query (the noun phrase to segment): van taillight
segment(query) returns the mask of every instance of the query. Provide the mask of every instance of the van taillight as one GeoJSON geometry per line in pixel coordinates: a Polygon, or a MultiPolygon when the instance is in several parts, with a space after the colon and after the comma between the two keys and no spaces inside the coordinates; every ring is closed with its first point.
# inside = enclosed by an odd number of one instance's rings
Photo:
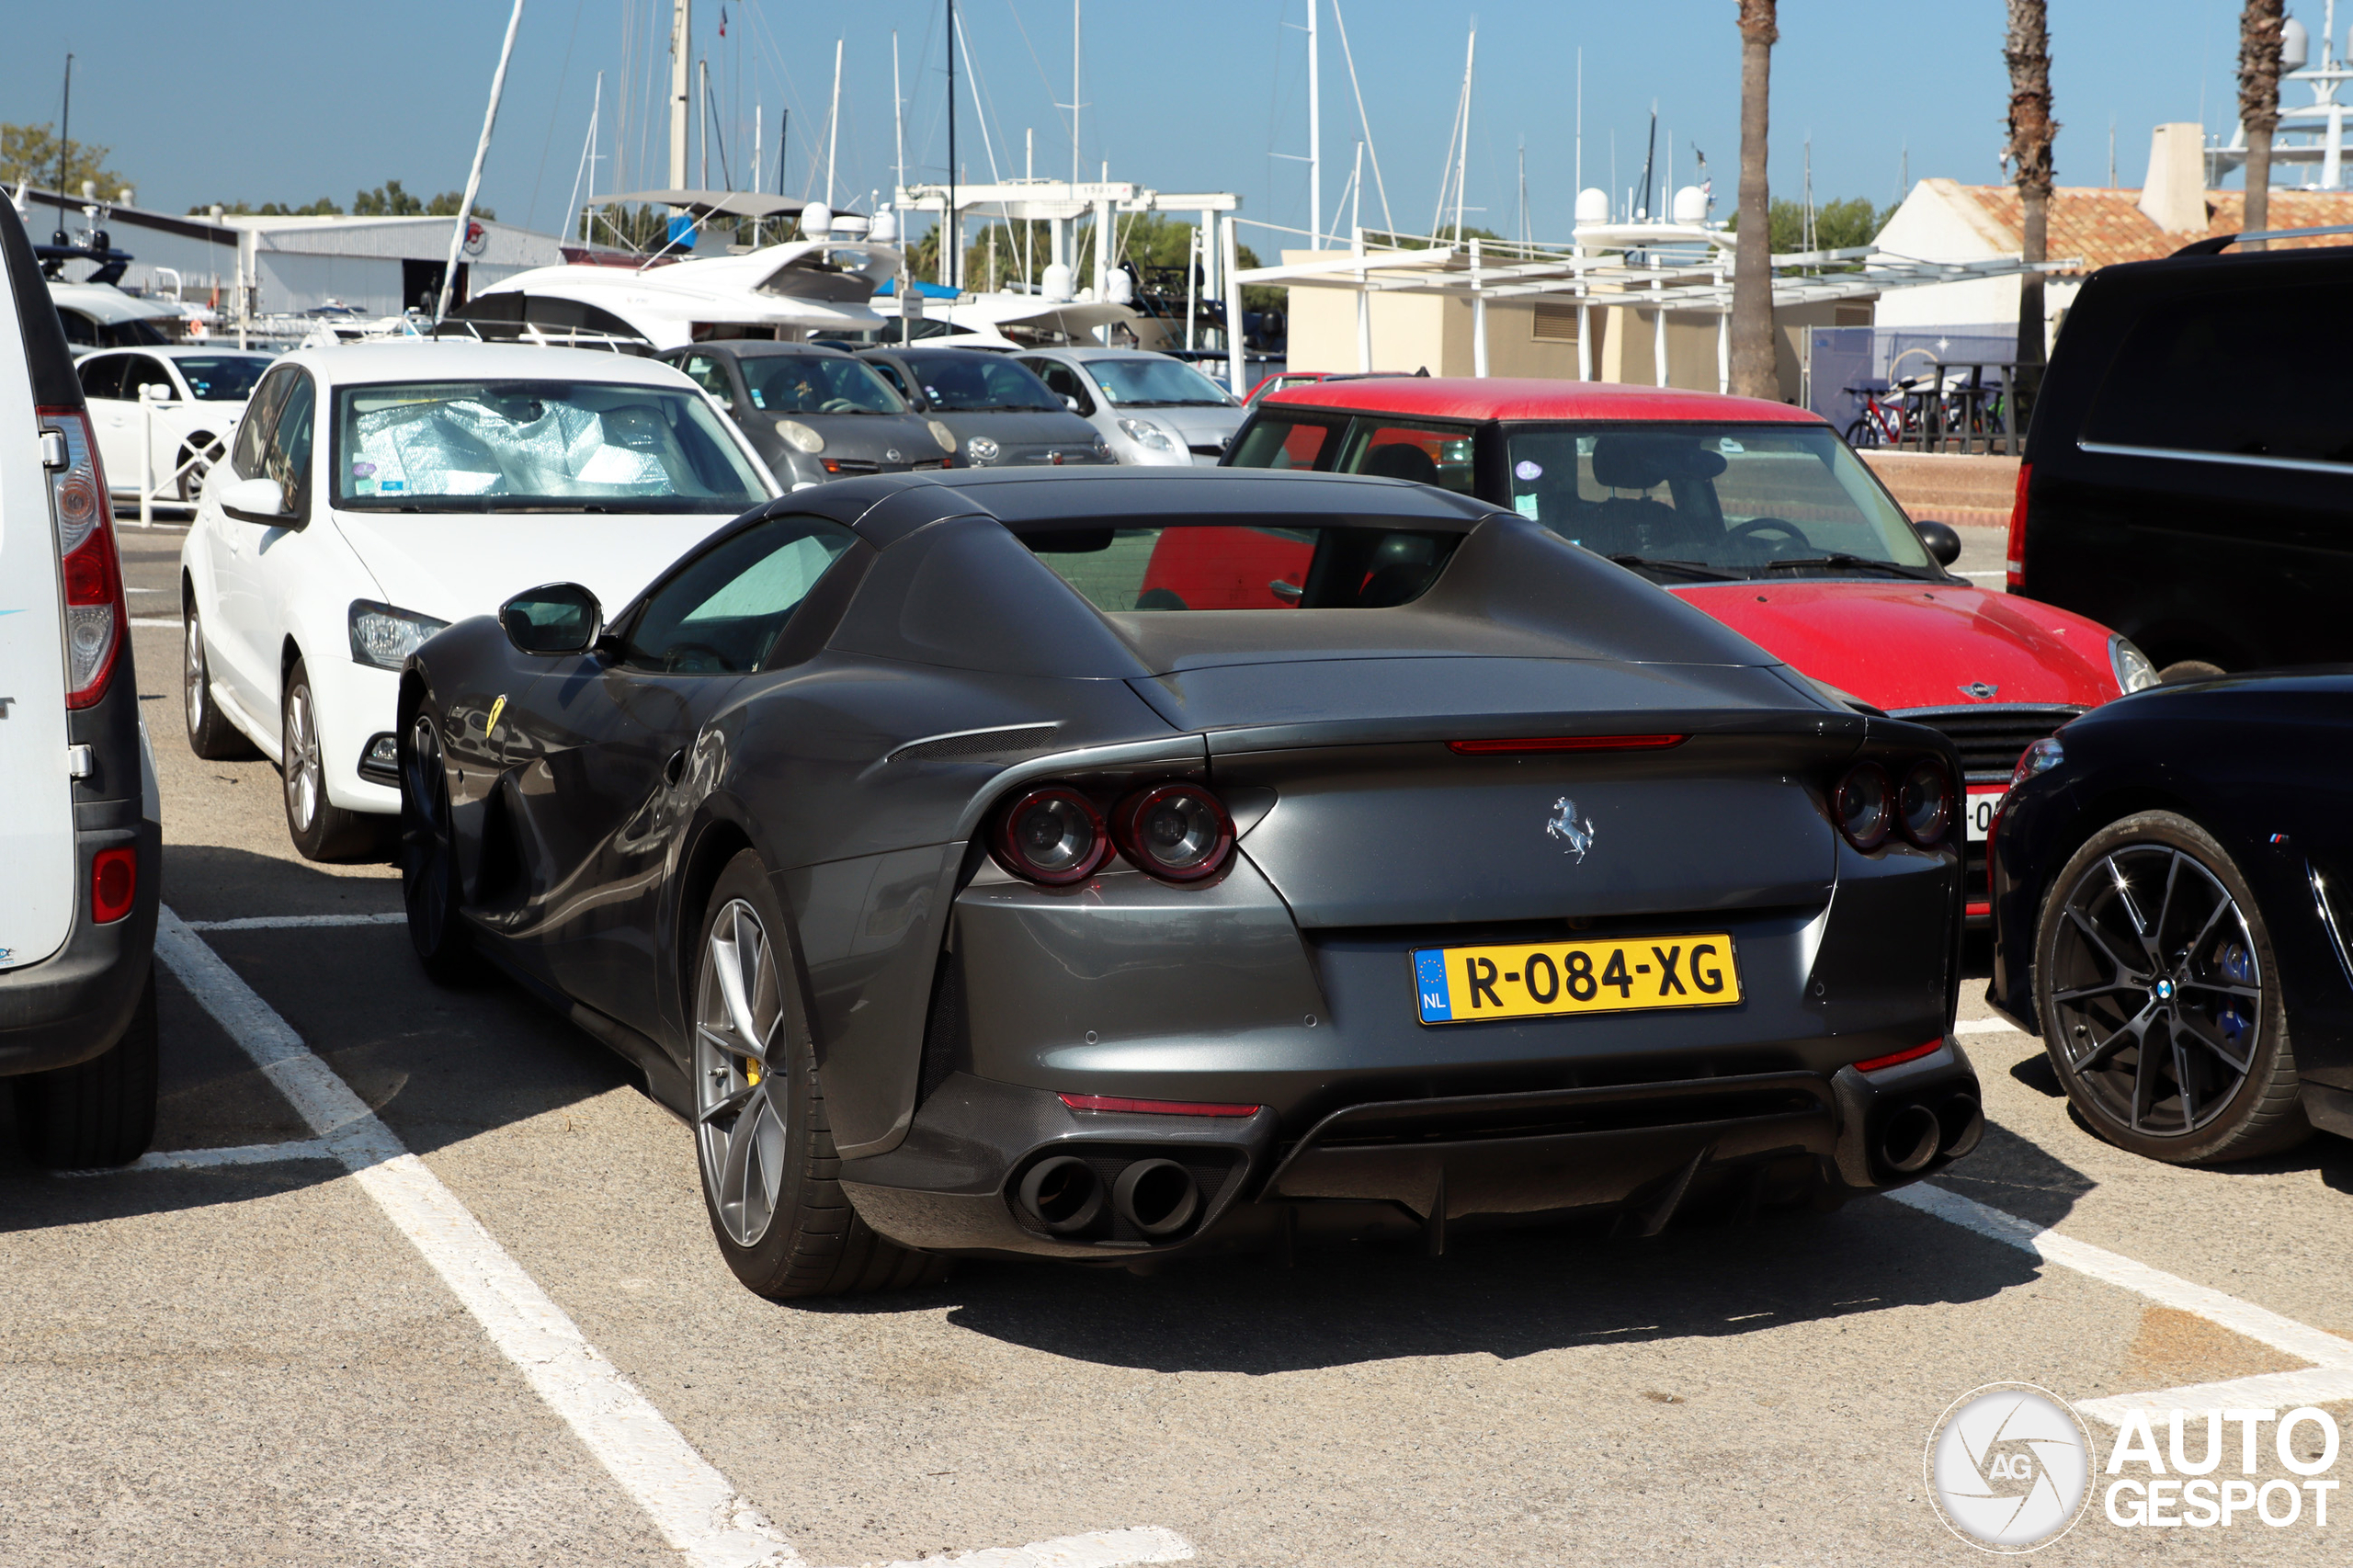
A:
{"type": "Polygon", "coordinates": [[[65,623],[67,708],[81,709],[94,705],[103,695],[119,653],[127,619],[118,555],[111,527],[108,493],[85,414],[79,410],[49,408],[39,410],[53,524],[60,554],[65,623]]]}
{"type": "Polygon", "coordinates": [[[2025,552],[2030,464],[2021,461],[2017,478],[2013,506],[2009,521],[2006,567],[2006,585],[2013,591],[2022,588],[2025,552]]]}

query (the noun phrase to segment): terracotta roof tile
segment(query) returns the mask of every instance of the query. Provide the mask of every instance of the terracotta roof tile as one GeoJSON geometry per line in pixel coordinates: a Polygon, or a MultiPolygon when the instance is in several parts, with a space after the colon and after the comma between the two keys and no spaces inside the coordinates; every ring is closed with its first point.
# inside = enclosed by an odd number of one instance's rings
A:
{"type": "MultiPolygon", "coordinates": [[[[2047,254],[2055,258],[2081,258],[2086,271],[2118,263],[2163,257],[2193,242],[2195,235],[2165,233],[2138,209],[2141,193],[2136,188],[2061,187],[2053,192],[2048,214],[2047,254]]],[[[2270,192],[2268,223],[2275,229],[2353,225],[2353,191],[2313,191],[2275,188],[2270,192]]],[[[2020,244],[2021,200],[2014,186],[1955,186],[1956,192],[1974,204],[1991,227],[1997,229],[2013,253],[2020,244]]],[[[2233,234],[2240,230],[2244,194],[2236,190],[2208,190],[2209,235],[2233,234]]],[[[2345,236],[2273,242],[2274,249],[2347,244],[2345,236]]]]}

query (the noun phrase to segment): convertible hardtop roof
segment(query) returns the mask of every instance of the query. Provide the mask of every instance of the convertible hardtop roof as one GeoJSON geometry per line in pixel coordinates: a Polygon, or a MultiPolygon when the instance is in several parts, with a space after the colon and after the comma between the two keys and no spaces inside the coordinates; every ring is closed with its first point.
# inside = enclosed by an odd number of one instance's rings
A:
{"type": "Polygon", "coordinates": [[[1600,420],[1824,424],[1821,417],[1807,409],[1774,402],[1673,388],[1528,378],[1445,378],[1402,376],[1323,381],[1278,390],[1262,398],[1260,406],[1372,412],[1411,416],[1498,421],[1600,420]]]}
{"type": "Polygon", "coordinates": [[[1060,471],[983,470],[869,476],[835,482],[771,501],[760,515],[818,514],[849,527],[879,548],[946,517],[988,516],[1017,533],[1115,519],[1121,527],[1142,528],[1208,522],[1236,526],[1354,526],[1465,531],[1501,509],[1479,500],[1405,480],[1294,471],[1214,469],[1167,470],[1123,467],[1060,471]]]}

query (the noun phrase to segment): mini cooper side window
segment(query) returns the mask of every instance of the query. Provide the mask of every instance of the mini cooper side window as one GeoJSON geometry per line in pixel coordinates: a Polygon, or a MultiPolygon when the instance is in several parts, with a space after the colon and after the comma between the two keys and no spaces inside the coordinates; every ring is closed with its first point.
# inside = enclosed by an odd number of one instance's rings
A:
{"type": "Polygon", "coordinates": [[[686,565],[651,595],[628,635],[620,663],[632,669],[677,674],[738,674],[756,670],[792,615],[828,567],[855,540],[849,529],[818,518],[796,517],[771,519],[732,536],[686,565]]]}

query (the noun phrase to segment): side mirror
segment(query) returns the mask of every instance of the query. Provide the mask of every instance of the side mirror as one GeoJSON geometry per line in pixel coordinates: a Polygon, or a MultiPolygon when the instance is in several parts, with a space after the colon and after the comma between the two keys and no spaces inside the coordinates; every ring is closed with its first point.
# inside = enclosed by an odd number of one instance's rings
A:
{"type": "Polygon", "coordinates": [[[1062,394],[1061,401],[1068,411],[1075,415],[1083,413],[1077,397],[1073,394],[1062,394]]]}
{"type": "Polygon", "coordinates": [[[1944,522],[1933,520],[1919,520],[1915,523],[1915,529],[1935,561],[1940,565],[1949,567],[1960,557],[1962,548],[1961,538],[1953,528],[1944,522]]]}
{"type": "Polygon", "coordinates": [[[499,620],[510,642],[522,653],[537,655],[578,654],[594,647],[603,630],[601,607],[591,591],[576,584],[559,583],[530,589],[511,597],[498,609],[499,620]]]}
{"type": "Polygon", "coordinates": [[[173,403],[178,401],[176,393],[169,385],[153,382],[142,383],[141,390],[141,400],[159,403],[173,403]]]}
{"type": "Polygon", "coordinates": [[[229,516],[239,520],[269,526],[287,526],[295,520],[286,510],[283,494],[278,482],[266,476],[236,480],[222,487],[220,498],[222,510],[229,516]]]}

